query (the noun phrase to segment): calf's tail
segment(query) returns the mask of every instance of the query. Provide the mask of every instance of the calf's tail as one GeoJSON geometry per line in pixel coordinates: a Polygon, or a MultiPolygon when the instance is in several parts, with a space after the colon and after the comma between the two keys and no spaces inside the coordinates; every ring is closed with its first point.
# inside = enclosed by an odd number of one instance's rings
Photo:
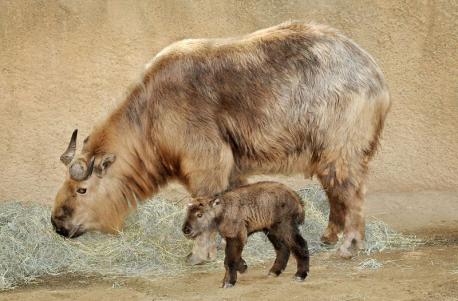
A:
{"type": "Polygon", "coordinates": [[[297,209],[296,218],[297,224],[303,224],[305,220],[305,211],[304,204],[301,198],[296,194],[295,195],[297,202],[297,209]]]}

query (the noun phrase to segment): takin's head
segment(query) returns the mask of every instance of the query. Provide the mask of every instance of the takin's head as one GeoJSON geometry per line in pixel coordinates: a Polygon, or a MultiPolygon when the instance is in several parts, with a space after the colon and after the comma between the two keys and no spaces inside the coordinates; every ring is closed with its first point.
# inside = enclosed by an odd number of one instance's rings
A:
{"type": "MultiPolygon", "coordinates": [[[[128,203],[118,201],[123,199],[123,185],[113,174],[112,170],[117,157],[113,154],[100,152],[95,154],[92,143],[86,140],[81,155],[75,156],[76,148],[77,129],[72,135],[69,146],[60,159],[67,167],[67,173],[65,181],[56,196],[51,218],[51,222],[56,232],[62,236],[74,238],[90,230],[96,230],[109,233],[115,233],[121,229],[125,217],[128,211],[128,203]]],[[[93,137],[100,141],[104,137],[93,137]]]]}
{"type": "Polygon", "coordinates": [[[182,231],[185,236],[190,239],[194,239],[195,238],[202,233],[215,226],[215,220],[221,213],[223,209],[220,198],[208,198],[198,197],[200,198],[195,198],[188,204],[186,214],[185,220],[182,227],[182,231]]]}

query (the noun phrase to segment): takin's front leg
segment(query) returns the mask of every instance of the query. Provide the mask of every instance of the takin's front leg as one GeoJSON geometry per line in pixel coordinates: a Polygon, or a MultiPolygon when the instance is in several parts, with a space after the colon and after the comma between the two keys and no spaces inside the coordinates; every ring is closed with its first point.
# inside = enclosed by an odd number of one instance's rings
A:
{"type": "MultiPolygon", "coordinates": [[[[209,142],[206,146],[209,152],[203,154],[200,149],[197,149],[193,156],[189,157],[193,159],[184,159],[182,163],[182,172],[187,175],[186,179],[183,183],[191,193],[193,197],[206,196],[211,196],[224,191],[230,186],[230,181],[234,163],[231,148],[223,143],[215,145],[209,142]]],[[[195,265],[203,263],[208,260],[215,260],[217,253],[216,235],[217,229],[212,229],[201,234],[195,240],[192,252],[188,257],[188,263],[195,265]]]]}
{"type": "Polygon", "coordinates": [[[196,265],[201,264],[209,260],[215,260],[217,253],[216,243],[216,239],[217,229],[210,229],[204,232],[195,238],[192,253],[188,255],[187,259],[187,263],[192,265],[196,265]]]}
{"type": "MultiPolygon", "coordinates": [[[[212,261],[216,259],[217,255],[217,243],[216,241],[217,229],[210,229],[197,237],[196,237],[191,254],[188,255],[187,262],[192,265],[196,265],[201,264],[207,261],[212,261]]],[[[225,183],[222,179],[212,185],[201,187],[196,184],[192,185],[193,196],[200,196],[213,195],[227,189],[219,188],[217,187],[224,187],[225,183]]],[[[245,178],[241,177],[231,177],[231,179],[228,186],[232,189],[238,187],[247,183],[245,178]]],[[[239,273],[245,273],[248,267],[245,261],[242,259],[238,268],[239,273]]],[[[224,237],[222,237],[221,244],[223,248],[226,243],[224,237]]],[[[210,179],[208,179],[203,182],[209,183],[210,179]]]]}
{"type": "Polygon", "coordinates": [[[360,188],[353,193],[353,198],[347,202],[347,212],[345,216],[345,221],[343,242],[338,251],[339,255],[344,258],[350,258],[360,249],[364,249],[365,227],[365,221],[363,212],[362,207],[364,200],[364,188],[360,188]]]}

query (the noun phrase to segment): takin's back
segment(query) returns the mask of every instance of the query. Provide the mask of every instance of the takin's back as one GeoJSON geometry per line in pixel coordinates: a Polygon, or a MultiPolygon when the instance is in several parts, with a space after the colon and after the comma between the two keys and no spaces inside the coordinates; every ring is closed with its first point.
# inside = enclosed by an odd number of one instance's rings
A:
{"type": "Polygon", "coordinates": [[[389,106],[389,97],[382,73],[372,58],[352,41],[336,31],[325,26],[295,22],[289,22],[237,38],[186,40],[171,45],[159,53],[147,67],[144,80],[154,102],[133,102],[127,106],[144,105],[151,109],[134,109],[141,114],[153,114],[157,131],[165,137],[177,137],[169,147],[186,147],[192,151],[192,144],[201,147],[200,143],[218,143],[221,139],[230,146],[239,169],[246,173],[254,172],[304,172],[316,158],[354,153],[359,154],[373,152],[389,106]]]}

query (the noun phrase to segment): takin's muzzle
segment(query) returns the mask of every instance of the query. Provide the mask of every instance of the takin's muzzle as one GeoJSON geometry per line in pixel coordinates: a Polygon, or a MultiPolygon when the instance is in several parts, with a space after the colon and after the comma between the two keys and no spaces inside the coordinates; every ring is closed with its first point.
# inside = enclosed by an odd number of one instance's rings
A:
{"type": "Polygon", "coordinates": [[[69,229],[65,226],[63,221],[58,218],[56,218],[53,216],[51,216],[51,223],[56,233],[64,237],[69,238],[75,238],[85,233],[82,231],[80,227],[74,227],[71,229],[69,229]]]}

